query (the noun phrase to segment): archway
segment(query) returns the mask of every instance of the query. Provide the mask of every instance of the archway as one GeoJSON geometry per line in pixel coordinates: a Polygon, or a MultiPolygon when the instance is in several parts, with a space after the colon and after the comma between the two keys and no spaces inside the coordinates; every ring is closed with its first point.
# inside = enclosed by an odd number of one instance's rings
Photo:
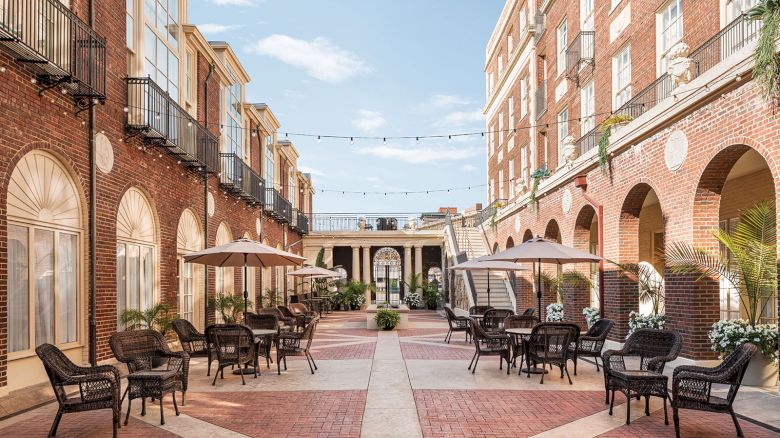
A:
{"type": "MultiPolygon", "coordinates": [[[[598,241],[598,218],[596,210],[590,205],[585,205],[579,212],[575,221],[575,226],[573,238],[573,246],[578,249],[583,250],[595,255],[599,254],[598,241]]],[[[591,263],[587,265],[587,271],[582,271],[583,274],[587,274],[591,282],[589,297],[586,303],[591,307],[599,307],[599,271],[598,264],[591,263]]]]}
{"type": "Polygon", "coordinates": [[[179,281],[178,316],[189,321],[199,329],[203,330],[203,323],[201,315],[202,309],[200,303],[202,292],[203,266],[198,264],[184,263],[184,254],[202,249],[203,242],[202,231],[199,220],[193,211],[185,208],[179,220],[177,230],[177,257],[179,268],[179,281]]]}
{"type": "Polygon", "coordinates": [[[383,247],[375,253],[373,261],[373,271],[376,284],[376,301],[400,302],[401,280],[401,256],[395,249],[388,247],[383,247]]]}
{"type": "Polygon", "coordinates": [[[508,237],[506,242],[505,249],[509,249],[513,247],[514,247],[514,241],[512,237],[510,237],[512,236],[508,237]]]}
{"type": "Polygon", "coordinates": [[[534,237],[533,232],[529,229],[527,229],[524,233],[522,242],[525,242],[532,239],[534,237]]]}
{"type": "Polygon", "coordinates": [[[494,254],[500,251],[500,246],[499,248],[498,242],[495,242],[492,248],[492,254],[494,254]]]}
{"type": "Polygon", "coordinates": [[[548,223],[546,227],[544,236],[546,239],[554,241],[560,244],[562,241],[560,229],[558,224],[555,219],[551,219],[548,223]]]}

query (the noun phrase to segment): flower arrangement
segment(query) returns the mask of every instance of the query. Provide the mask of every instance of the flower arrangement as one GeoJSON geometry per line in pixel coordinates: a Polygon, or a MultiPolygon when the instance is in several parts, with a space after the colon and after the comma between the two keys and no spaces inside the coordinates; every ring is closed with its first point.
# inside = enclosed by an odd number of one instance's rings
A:
{"type": "Polygon", "coordinates": [[[726,356],[744,343],[750,342],[756,345],[767,360],[778,360],[778,354],[777,346],[778,336],[776,325],[770,324],[763,324],[751,325],[745,320],[739,319],[737,320],[725,320],[719,321],[713,324],[712,329],[709,333],[709,338],[712,344],[712,350],[719,353],[721,359],[726,356]]]}
{"type": "Polygon", "coordinates": [[[353,309],[354,308],[359,309],[365,302],[365,295],[363,294],[359,294],[355,293],[350,296],[350,303],[353,309]]]}
{"type": "Polygon", "coordinates": [[[563,321],[564,314],[563,313],[564,309],[562,304],[558,303],[552,303],[546,306],[546,322],[559,322],[563,321]]]}
{"type": "Polygon", "coordinates": [[[646,328],[663,329],[666,323],[666,315],[643,315],[635,311],[631,311],[629,315],[629,319],[628,323],[629,327],[629,336],[635,331],[639,329],[646,328]]]}
{"type": "Polygon", "coordinates": [[[587,307],[582,309],[582,313],[586,320],[589,329],[594,323],[600,319],[600,309],[596,307],[587,307]]]}
{"type": "Polygon", "coordinates": [[[404,301],[407,306],[412,309],[415,309],[421,306],[422,300],[419,293],[415,292],[411,292],[405,296],[404,301]]]}

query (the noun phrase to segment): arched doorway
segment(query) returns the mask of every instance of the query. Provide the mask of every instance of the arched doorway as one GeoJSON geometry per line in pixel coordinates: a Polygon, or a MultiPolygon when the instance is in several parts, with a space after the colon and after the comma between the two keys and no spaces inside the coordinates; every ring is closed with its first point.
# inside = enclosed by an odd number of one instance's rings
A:
{"type": "Polygon", "coordinates": [[[509,249],[513,247],[514,247],[514,241],[512,237],[511,236],[507,238],[505,249],[509,249]]]}
{"type": "Polygon", "coordinates": [[[492,253],[494,254],[500,251],[500,246],[499,248],[498,242],[495,242],[492,249],[492,253]]]}
{"type": "Polygon", "coordinates": [[[385,247],[378,250],[374,255],[373,264],[374,278],[376,282],[376,301],[400,302],[401,280],[401,255],[394,249],[389,247],[385,247]]]}
{"type": "MultiPolygon", "coordinates": [[[[598,219],[596,211],[591,205],[585,205],[579,212],[575,222],[574,239],[573,243],[575,248],[586,251],[597,256],[599,252],[598,243],[598,219]]],[[[591,262],[588,266],[588,274],[591,281],[590,293],[588,302],[590,307],[599,307],[599,271],[598,264],[591,262]]]]}
{"type": "Polygon", "coordinates": [[[532,239],[534,236],[533,237],[533,232],[529,229],[527,229],[524,233],[523,238],[523,242],[525,242],[532,239]]]}
{"type": "Polygon", "coordinates": [[[203,324],[201,300],[203,292],[202,287],[203,269],[202,265],[184,262],[184,255],[202,249],[203,243],[202,231],[199,220],[193,211],[186,208],[180,217],[177,229],[177,256],[179,267],[179,281],[178,316],[189,321],[199,329],[203,330],[203,324]]]}
{"type": "Polygon", "coordinates": [[[545,238],[549,240],[554,241],[560,244],[562,241],[560,229],[558,224],[555,219],[551,219],[548,223],[545,229],[545,238]]]}

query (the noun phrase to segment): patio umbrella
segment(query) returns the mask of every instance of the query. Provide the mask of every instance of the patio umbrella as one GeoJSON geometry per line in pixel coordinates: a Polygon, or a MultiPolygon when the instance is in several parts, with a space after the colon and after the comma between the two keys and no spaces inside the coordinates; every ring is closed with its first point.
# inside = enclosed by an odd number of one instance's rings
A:
{"type": "MultiPolygon", "coordinates": [[[[310,280],[317,278],[336,278],[341,276],[340,273],[323,268],[315,266],[304,266],[304,267],[288,273],[287,275],[290,276],[300,278],[307,278],[310,280]]],[[[286,291],[285,294],[285,303],[286,305],[287,298],[286,291]]]]}
{"type": "Polygon", "coordinates": [[[487,271],[487,288],[488,306],[490,306],[490,271],[524,271],[528,269],[516,263],[507,261],[493,260],[486,259],[487,256],[482,256],[453,266],[448,269],[455,270],[482,271],[487,271]]]}
{"type": "Polygon", "coordinates": [[[600,262],[602,258],[584,251],[564,246],[538,236],[514,247],[498,253],[484,257],[485,260],[519,262],[536,262],[538,266],[537,271],[536,287],[537,291],[537,305],[540,318],[541,316],[541,302],[542,298],[541,285],[541,263],[552,263],[561,265],[571,263],[585,263],[600,262]]]}
{"type": "Polygon", "coordinates": [[[304,262],[305,258],[267,245],[244,238],[229,243],[184,255],[185,262],[220,267],[244,267],[244,289],[243,294],[245,302],[244,313],[248,312],[247,267],[258,267],[262,268],[280,266],[295,266],[300,265],[304,262]]]}

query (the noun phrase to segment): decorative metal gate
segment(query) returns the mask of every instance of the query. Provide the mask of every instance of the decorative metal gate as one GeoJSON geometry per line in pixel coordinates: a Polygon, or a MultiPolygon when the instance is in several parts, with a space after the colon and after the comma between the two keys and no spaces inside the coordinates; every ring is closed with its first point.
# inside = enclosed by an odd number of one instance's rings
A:
{"type": "Polygon", "coordinates": [[[376,302],[381,302],[386,301],[390,303],[396,303],[400,302],[401,280],[401,258],[399,253],[393,248],[385,247],[377,251],[373,260],[373,266],[374,276],[376,283],[376,302]]]}

